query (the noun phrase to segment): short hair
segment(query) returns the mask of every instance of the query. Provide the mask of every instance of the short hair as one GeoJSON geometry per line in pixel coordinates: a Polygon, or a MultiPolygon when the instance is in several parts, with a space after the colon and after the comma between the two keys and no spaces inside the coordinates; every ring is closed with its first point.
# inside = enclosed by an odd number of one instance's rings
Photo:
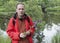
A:
{"type": "Polygon", "coordinates": [[[19,4],[24,5],[24,3],[20,2],[21,3],[17,3],[16,7],[16,9],[19,4]]]}

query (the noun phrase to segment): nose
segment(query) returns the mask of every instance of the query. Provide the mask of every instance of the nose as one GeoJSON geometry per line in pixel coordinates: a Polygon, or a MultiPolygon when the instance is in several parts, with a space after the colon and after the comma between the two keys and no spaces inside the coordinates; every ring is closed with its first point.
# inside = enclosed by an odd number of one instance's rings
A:
{"type": "Polygon", "coordinates": [[[22,10],[20,10],[20,12],[25,12],[22,10]]]}

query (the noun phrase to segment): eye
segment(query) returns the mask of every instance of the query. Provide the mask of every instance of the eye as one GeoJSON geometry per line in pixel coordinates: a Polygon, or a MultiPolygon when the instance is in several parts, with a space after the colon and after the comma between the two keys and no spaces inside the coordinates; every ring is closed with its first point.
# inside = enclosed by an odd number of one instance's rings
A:
{"type": "Polygon", "coordinates": [[[24,10],[24,8],[21,9],[24,10]]]}
{"type": "Polygon", "coordinates": [[[17,9],[20,10],[21,10],[21,8],[17,9]]]}
{"type": "Polygon", "coordinates": [[[17,10],[24,10],[24,8],[20,8],[17,10]]]}

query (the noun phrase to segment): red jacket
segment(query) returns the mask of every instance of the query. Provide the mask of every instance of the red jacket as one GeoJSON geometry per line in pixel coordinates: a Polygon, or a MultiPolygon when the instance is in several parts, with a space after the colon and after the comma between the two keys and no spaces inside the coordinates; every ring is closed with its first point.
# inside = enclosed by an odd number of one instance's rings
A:
{"type": "MultiPolygon", "coordinates": [[[[12,43],[18,43],[19,39],[20,40],[19,36],[18,25],[18,19],[15,20],[15,25],[13,25],[13,19],[15,18],[12,17],[9,22],[8,25],[7,29],[7,33],[12,40],[12,43]]],[[[29,16],[30,22],[30,24],[26,19],[25,22],[25,26],[27,32],[29,30],[32,25],[33,27],[33,23],[31,18],[29,16]]],[[[29,40],[29,43],[33,43],[32,36],[34,32],[35,29],[33,28],[32,27],[30,32],[32,33],[28,36],[27,35],[27,39],[29,40]]]]}

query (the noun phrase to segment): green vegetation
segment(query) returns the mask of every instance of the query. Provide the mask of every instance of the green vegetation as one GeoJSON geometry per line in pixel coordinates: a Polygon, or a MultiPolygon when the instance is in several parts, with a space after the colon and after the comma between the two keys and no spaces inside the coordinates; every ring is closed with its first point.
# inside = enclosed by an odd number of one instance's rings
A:
{"type": "Polygon", "coordinates": [[[60,43],[60,34],[55,34],[57,35],[53,37],[52,42],[53,43],[60,43]]]}
{"type": "Polygon", "coordinates": [[[1,34],[0,37],[0,43],[11,43],[11,41],[9,37],[4,38],[1,34]]]}
{"type": "MultiPolygon", "coordinates": [[[[20,2],[23,2],[25,4],[25,8],[26,14],[30,15],[32,17],[33,21],[39,20],[43,21],[41,23],[39,23],[41,22],[37,23],[37,26],[38,30],[36,31],[40,30],[44,30],[44,27],[46,23],[49,24],[53,23],[51,22],[58,24],[56,23],[60,23],[60,0],[0,0],[0,29],[5,30],[6,30],[9,19],[14,15],[16,8],[16,4],[20,2]],[[44,11],[41,9],[44,8],[44,11]]],[[[2,38],[0,39],[0,43],[5,43],[1,41],[4,40],[6,40],[2,38]],[[2,39],[3,40],[1,40],[1,39],[2,39]]],[[[7,41],[6,43],[8,43],[7,41]]]]}
{"type": "MultiPolygon", "coordinates": [[[[0,2],[0,28],[4,30],[6,30],[7,24],[5,26],[5,23],[8,23],[9,19],[11,18],[14,13],[16,9],[16,4],[20,2],[23,2],[25,5],[26,14],[30,15],[32,17],[33,21],[40,20],[43,22],[46,22],[44,23],[40,23],[40,27],[43,26],[43,28],[45,24],[48,23],[52,22],[57,23],[59,23],[60,22],[59,18],[60,19],[59,15],[60,17],[60,11],[59,13],[60,9],[60,5],[59,4],[60,0],[49,0],[51,1],[47,0],[3,0],[5,1],[0,0],[1,4],[0,2]],[[42,10],[42,9],[44,6],[47,13],[44,13],[42,10]],[[44,18],[44,16],[45,16],[45,17],[44,18]],[[3,28],[3,26],[4,26],[4,27],[3,28]]],[[[41,27],[40,29],[42,29],[41,27]]]]}

